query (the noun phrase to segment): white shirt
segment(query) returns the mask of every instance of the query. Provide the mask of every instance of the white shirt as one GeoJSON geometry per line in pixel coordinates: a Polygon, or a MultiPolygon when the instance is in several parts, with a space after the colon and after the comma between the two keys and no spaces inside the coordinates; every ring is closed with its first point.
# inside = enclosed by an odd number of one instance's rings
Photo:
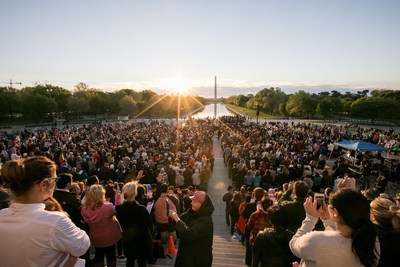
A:
{"type": "MultiPolygon", "coordinates": [[[[297,231],[289,243],[289,247],[295,256],[302,258],[301,262],[301,266],[306,267],[317,267],[321,266],[326,267],[350,266],[355,267],[362,267],[364,266],[358,259],[356,255],[352,250],[352,239],[344,237],[335,231],[333,230],[334,224],[330,219],[323,221],[326,231],[312,231],[318,219],[306,213],[306,218],[303,220],[302,225],[297,231]]],[[[379,256],[380,254],[380,248],[378,238],[376,240],[376,250],[379,256]]]]}
{"type": "Polygon", "coordinates": [[[44,210],[45,204],[40,203],[34,204],[11,203],[10,208],[0,210],[0,234],[1,238],[0,247],[0,265],[10,267],[28,266],[33,267],[54,266],[61,257],[66,253],[79,257],[86,252],[90,245],[90,241],[88,235],[76,226],[64,212],[51,212],[44,210]]]}

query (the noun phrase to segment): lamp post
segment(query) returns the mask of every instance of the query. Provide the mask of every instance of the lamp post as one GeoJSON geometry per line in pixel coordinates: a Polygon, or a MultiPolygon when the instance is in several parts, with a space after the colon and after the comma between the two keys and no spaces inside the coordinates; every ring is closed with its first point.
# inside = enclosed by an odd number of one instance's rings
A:
{"type": "Polygon", "coordinates": [[[259,110],[259,104],[257,104],[256,109],[256,121],[258,125],[259,110]]]}

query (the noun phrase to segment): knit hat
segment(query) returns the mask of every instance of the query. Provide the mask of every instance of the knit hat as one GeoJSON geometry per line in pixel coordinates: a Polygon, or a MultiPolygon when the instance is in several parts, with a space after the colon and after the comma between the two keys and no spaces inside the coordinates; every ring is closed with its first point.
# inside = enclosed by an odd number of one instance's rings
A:
{"type": "Polygon", "coordinates": [[[192,201],[193,202],[203,204],[205,202],[206,194],[204,191],[196,191],[193,196],[190,197],[192,201]]]}

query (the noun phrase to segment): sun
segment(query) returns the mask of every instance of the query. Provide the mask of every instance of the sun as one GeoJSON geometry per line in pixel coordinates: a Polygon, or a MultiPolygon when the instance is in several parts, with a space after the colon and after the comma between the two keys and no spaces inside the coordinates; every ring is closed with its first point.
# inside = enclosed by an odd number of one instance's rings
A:
{"type": "Polygon", "coordinates": [[[157,83],[159,87],[165,90],[169,90],[172,92],[182,94],[186,93],[187,90],[192,87],[192,85],[191,80],[181,77],[177,77],[179,78],[173,78],[169,79],[159,80],[157,83]]]}

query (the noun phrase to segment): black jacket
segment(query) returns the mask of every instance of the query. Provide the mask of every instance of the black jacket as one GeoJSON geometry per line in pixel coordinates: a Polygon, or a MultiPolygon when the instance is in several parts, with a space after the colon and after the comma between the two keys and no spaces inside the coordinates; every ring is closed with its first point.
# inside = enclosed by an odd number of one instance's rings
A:
{"type": "Polygon", "coordinates": [[[381,253],[379,262],[377,266],[380,267],[389,266],[393,266],[393,262],[397,261],[400,250],[400,232],[393,231],[393,228],[389,227],[386,228],[378,225],[376,225],[377,231],[381,249],[381,253]]]}
{"type": "Polygon", "coordinates": [[[67,212],[70,218],[74,224],[78,227],[82,229],[85,229],[85,225],[81,213],[81,209],[82,205],[80,200],[76,197],[76,194],[64,191],[59,190],[55,190],[53,194],[53,196],[60,204],[65,212],[67,212]]]}
{"type": "Polygon", "coordinates": [[[214,210],[214,207],[212,201],[207,194],[205,201],[197,212],[190,209],[180,216],[181,220],[176,223],[175,228],[177,233],[180,238],[178,252],[175,263],[175,267],[211,267],[212,263],[213,226],[213,221],[211,216],[214,210]]]}
{"type": "Polygon", "coordinates": [[[257,203],[253,202],[254,203],[246,203],[243,211],[241,215],[242,215],[243,218],[247,221],[250,217],[253,212],[257,211],[257,203]]]}
{"type": "Polygon", "coordinates": [[[294,234],[293,232],[287,230],[283,232],[278,232],[271,228],[267,228],[258,234],[253,245],[252,250],[253,256],[252,267],[267,267],[271,266],[278,267],[292,267],[292,262],[297,261],[299,262],[299,258],[293,255],[289,247],[289,242],[294,234]]]}
{"type": "Polygon", "coordinates": [[[137,258],[146,257],[150,248],[148,244],[151,240],[151,235],[149,235],[152,231],[153,226],[152,221],[148,212],[146,208],[142,205],[135,201],[130,201],[116,206],[117,218],[121,225],[123,232],[123,236],[122,241],[124,254],[128,257],[137,258]]]}

